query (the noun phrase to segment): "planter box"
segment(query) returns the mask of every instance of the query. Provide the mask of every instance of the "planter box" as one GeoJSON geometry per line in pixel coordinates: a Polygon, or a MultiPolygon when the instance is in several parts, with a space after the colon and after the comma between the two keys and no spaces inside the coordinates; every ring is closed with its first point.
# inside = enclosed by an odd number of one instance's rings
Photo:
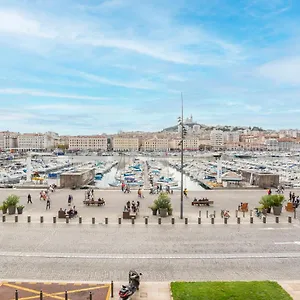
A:
{"type": "Polygon", "coordinates": [[[152,210],[152,214],[155,215],[157,215],[157,210],[152,210]]]}
{"type": "Polygon", "coordinates": [[[23,212],[23,208],[17,208],[17,210],[18,214],[22,214],[23,212]]]}
{"type": "Polygon", "coordinates": [[[15,214],[16,210],[16,206],[9,206],[8,209],[9,215],[11,215],[15,214]]]}
{"type": "Polygon", "coordinates": [[[282,206],[273,206],[273,211],[274,215],[278,215],[277,216],[281,214],[282,210],[282,206]]]}
{"type": "Polygon", "coordinates": [[[167,217],[168,211],[168,209],[162,209],[162,207],[159,211],[160,217],[167,217]]]}

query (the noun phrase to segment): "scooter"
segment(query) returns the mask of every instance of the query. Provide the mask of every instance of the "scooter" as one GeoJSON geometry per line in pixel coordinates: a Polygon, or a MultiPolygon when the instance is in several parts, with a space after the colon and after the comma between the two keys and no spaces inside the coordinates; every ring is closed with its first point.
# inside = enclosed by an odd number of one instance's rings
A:
{"type": "Polygon", "coordinates": [[[140,281],[140,277],[142,274],[143,273],[139,273],[133,270],[130,270],[129,273],[129,284],[127,285],[122,285],[122,287],[119,293],[120,300],[127,300],[138,290],[139,290],[140,281]]]}

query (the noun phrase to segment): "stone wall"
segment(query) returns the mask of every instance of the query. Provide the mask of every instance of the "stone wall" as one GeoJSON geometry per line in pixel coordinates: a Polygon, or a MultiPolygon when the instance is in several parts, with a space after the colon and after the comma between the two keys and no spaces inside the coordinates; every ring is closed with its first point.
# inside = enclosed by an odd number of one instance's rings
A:
{"type": "Polygon", "coordinates": [[[251,174],[253,174],[253,185],[262,188],[269,188],[273,187],[277,188],[279,185],[279,175],[268,173],[254,173],[247,171],[241,171],[244,181],[250,182],[251,174]]]}
{"type": "Polygon", "coordinates": [[[85,169],[87,170],[82,170],[77,172],[71,173],[62,173],[60,176],[60,187],[63,188],[71,188],[75,187],[78,188],[82,186],[87,185],[93,181],[95,176],[95,169],[85,169]]]}

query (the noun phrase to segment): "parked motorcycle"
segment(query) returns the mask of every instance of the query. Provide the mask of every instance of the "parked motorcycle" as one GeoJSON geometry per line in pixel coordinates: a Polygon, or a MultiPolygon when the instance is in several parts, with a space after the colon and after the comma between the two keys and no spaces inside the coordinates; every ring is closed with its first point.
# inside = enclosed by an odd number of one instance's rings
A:
{"type": "Polygon", "coordinates": [[[129,273],[129,284],[127,285],[122,285],[122,287],[119,292],[119,294],[120,300],[127,300],[138,290],[139,290],[140,281],[140,277],[142,274],[143,273],[139,273],[133,270],[130,270],[129,273]]]}

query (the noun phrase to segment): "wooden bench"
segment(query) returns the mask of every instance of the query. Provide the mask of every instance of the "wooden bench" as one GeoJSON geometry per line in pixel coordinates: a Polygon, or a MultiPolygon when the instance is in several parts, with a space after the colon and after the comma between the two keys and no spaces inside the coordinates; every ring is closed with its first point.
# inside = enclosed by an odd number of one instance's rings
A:
{"type": "Polygon", "coordinates": [[[241,206],[240,205],[238,210],[242,212],[248,212],[248,203],[243,203],[241,206]]]}
{"type": "Polygon", "coordinates": [[[129,219],[133,218],[136,219],[137,215],[137,213],[127,211],[123,211],[123,219],[129,219]]]}
{"type": "Polygon", "coordinates": [[[95,201],[89,200],[84,200],[83,203],[88,206],[93,205],[99,205],[97,206],[105,205],[105,201],[103,200],[98,201],[97,199],[96,201],[94,200],[95,201]]]}
{"type": "Polygon", "coordinates": [[[213,204],[215,202],[211,200],[195,200],[193,201],[192,202],[193,207],[195,205],[199,205],[197,206],[204,205],[209,206],[213,204]]]}
{"type": "Polygon", "coordinates": [[[61,219],[65,219],[68,214],[66,214],[63,210],[59,210],[58,213],[58,218],[61,219]]]}
{"type": "Polygon", "coordinates": [[[285,207],[286,211],[289,212],[294,212],[294,206],[292,202],[288,202],[286,206],[285,207]]]}

